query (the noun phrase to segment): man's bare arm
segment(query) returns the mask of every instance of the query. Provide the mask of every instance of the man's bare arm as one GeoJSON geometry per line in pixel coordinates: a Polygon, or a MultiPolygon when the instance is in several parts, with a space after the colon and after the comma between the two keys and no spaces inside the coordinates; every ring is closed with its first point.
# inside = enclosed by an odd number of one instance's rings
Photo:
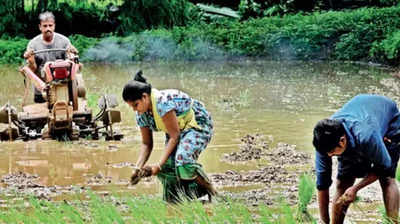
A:
{"type": "Polygon", "coordinates": [[[320,216],[321,220],[326,224],[328,224],[330,220],[329,213],[329,189],[325,189],[327,190],[318,190],[318,200],[320,216]]]}

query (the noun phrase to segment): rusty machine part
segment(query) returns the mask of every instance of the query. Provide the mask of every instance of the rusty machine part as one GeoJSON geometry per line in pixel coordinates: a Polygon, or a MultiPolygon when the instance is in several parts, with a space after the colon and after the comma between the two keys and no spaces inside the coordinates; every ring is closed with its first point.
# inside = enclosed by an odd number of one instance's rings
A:
{"type": "Polygon", "coordinates": [[[18,136],[18,129],[12,126],[12,120],[16,118],[17,115],[15,107],[12,106],[8,103],[1,108],[0,109],[0,123],[8,124],[3,129],[2,131],[0,128],[0,139],[3,140],[7,140],[11,141],[16,139],[18,136]]]}
{"type": "Polygon", "coordinates": [[[96,116],[95,121],[97,121],[101,120],[103,124],[103,126],[99,128],[106,128],[104,129],[106,130],[101,133],[105,136],[106,140],[120,140],[123,136],[122,134],[114,130],[113,129],[113,124],[121,122],[121,115],[120,111],[115,109],[118,105],[117,98],[113,95],[104,95],[99,99],[98,104],[99,109],[100,107],[100,111],[96,116]]]}

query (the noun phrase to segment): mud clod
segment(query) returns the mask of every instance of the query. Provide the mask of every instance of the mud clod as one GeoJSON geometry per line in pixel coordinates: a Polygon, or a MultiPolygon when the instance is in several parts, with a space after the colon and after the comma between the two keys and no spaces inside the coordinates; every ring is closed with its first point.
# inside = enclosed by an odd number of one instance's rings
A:
{"type": "Polygon", "coordinates": [[[112,177],[106,176],[102,175],[104,174],[99,173],[90,178],[87,182],[88,185],[106,185],[111,183],[112,181],[112,177]]]}
{"type": "MultiPolygon", "coordinates": [[[[0,188],[0,191],[4,193],[5,196],[13,197],[20,196],[32,195],[39,199],[51,200],[53,198],[62,194],[70,194],[77,193],[73,186],[47,186],[40,184],[40,177],[36,174],[31,174],[20,172],[8,174],[1,177],[1,182],[5,185],[0,188]]],[[[80,193],[87,190],[83,188],[80,191],[80,193]]]]}
{"type": "Polygon", "coordinates": [[[110,163],[106,163],[107,166],[110,166],[114,168],[122,168],[127,167],[134,168],[135,166],[136,165],[130,162],[121,162],[119,163],[112,164],[110,163]]]}
{"type": "Polygon", "coordinates": [[[33,188],[44,187],[38,183],[39,179],[38,175],[34,174],[33,175],[21,172],[20,172],[9,174],[2,176],[1,181],[3,183],[10,187],[15,187],[19,189],[28,188],[33,188]]]}
{"type": "Polygon", "coordinates": [[[224,155],[223,160],[231,162],[238,162],[250,160],[264,160],[269,162],[265,165],[260,165],[260,169],[240,172],[229,170],[223,173],[209,175],[214,185],[221,187],[229,187],[259,185],[260,183],[263,187],[259,189],[236,193],[224,192],[227,196],[235,199],[244,200],[247,204],[255,205],[262,203],[270,205],[279,200],[279,197],[284,197],[289,203],[294,204],[297,202],[297,183],[301,173],[307,169],[298,169],[298,166],[306,166],[311,163],[311,157],[304,153],[296,150],[296,146],[284,143],[278,143],[276,147],[271,148],[269,142],[265,136],[257,135],[247,135],[242,138],[242,143],[239,148],[239,152],[236,152],[224,155]]]}
{"type": "Polygon", "coordinates": [[[238,152],[234,152],[227,154],[224,155],[223,160],[230,161],[228,162],[243,161],[247,161],[251,160],[260,159],[266,154],[266,151],[269,147],[268,141],[266,140],[265,136],[257,134],[255,135],[247,135],[242,138],[241,141],[238,152]]]}

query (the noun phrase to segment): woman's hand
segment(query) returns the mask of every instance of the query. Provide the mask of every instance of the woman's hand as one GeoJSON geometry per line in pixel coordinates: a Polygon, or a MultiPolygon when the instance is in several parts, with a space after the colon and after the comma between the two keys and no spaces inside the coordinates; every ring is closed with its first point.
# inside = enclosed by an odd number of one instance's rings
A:
{"type": "Polygon", "coordinates": [[[151,171],[151,175],[157,175],[161,170],[161,166],[157,164],[153,164],[153,165],[146,166],[142,169],[146,169],[150,171],[147,172],[151,171]]]}
{"type": "Polygon", "coordinates": [[[141,177],[139,176],[140,170],[141,169],[135,168],[134,169],[132,173],[130,181],[132,185],[135,185],[140,181],[141,177]]]}
{"type": "Polygon", "coordinates": [[[155,171],[157,171],[154,173],[158,173],[159,171],[153,169],[153,166],[146,166],[140,169],[138,168],[134,168],[134,169],[131,176],[131,183],[132,185],[136,185],[141,179],[141,178],[146,177],[150,177],[148,176],[154,175],[156,175],[152,173],[155,171]]]}

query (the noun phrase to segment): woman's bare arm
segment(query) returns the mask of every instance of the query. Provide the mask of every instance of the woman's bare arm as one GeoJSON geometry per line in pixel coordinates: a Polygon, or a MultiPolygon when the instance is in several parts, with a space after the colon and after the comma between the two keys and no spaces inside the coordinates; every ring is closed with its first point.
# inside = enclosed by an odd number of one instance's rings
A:
{"type": "Polygon", "coordinates": [[[138,168],[142,168],[145,165],[149,158],[151,154],[153,147],[153,137],[152,132],[149,128],[145,127],[140,128],[140,129],[142,137],[142,143],[140,152],[139,157],[137,161],[136,165],[138,168]]]}

